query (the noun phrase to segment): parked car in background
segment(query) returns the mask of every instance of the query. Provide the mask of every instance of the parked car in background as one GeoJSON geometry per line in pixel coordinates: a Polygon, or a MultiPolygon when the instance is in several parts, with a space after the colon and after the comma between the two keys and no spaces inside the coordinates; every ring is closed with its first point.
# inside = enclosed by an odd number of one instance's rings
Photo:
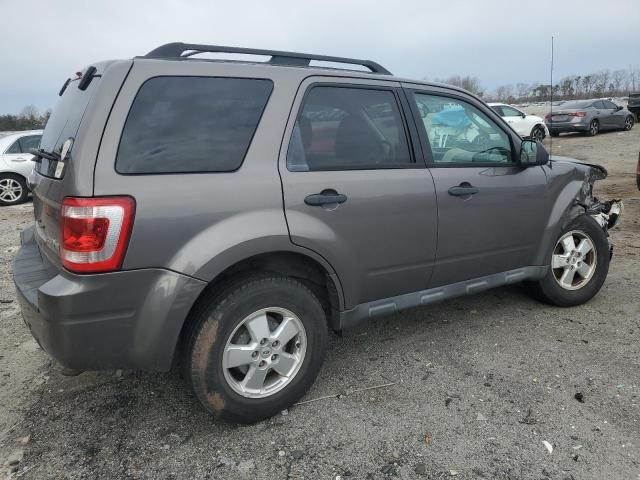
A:
{"type": "Polygon", "coordinates": [[[545,122],[552,136],[556,136],[561,133],[574,132],[581,132],[591,136],[597,135],[600,131],[609,130],[630,130],[634,124],[634,117],[631,112],[609,100],[600,99],[596,100],[580,100],[568,101],[552,112],[545,116],[545,122]]]}
{"type": "Polygon", "coordinates": [[[24,320],[43,349],[71,370],[115,369],[168,370],[177,358],[197,398],[209,412],[231,421],[252,422],[271,416],[296,402],[314,382],[326,355],[329,329],[342,330],[372,318],[524,280],[539,299],[562,308],[582,304],[596,295],[605,281],[613,248],[606,235],[622,205],[592,197],[592,183],[607,176],[604,168],[565,158],[552,160],[540,142],[523,139],[481,100],[460,88],[397,78],[375,62],[286,52],[176,43],[159,47],[143,57],[95,63],[67,83],[44,131],[33,175],[34,224],[23,230],[13,272],[24,320]],[[195,58],[196,53],[269,55],[264,63],[195,58]],[[312,60],[345,64],[345,69],[310,66],[312,60]],[[371,71],[352,71],[354,63],[371,71]]]}
{"type": "Polygon", "coordinates": [[[31,148],[38,148],[43,130],[33,130],[18,132],[0,132],[0,206],[14,205],[22,202],[27,199],[29,192],[27,179],[32,170],[33,165],[32,161],[33,157],[29,152],[31,148]]]}
{"type": "Polygon", "coordinates": [[[631,112],[636,116],[636,120],[640,121],[640,92],[636,92],[638,93],[633,93],[629,94],[627,105],[627,109],[631,112]]]}
{"type": "Polygon", "coordinates": [[[489,106],[499,115],[522,137],[530,137],[536,140],[541,141],[549,134],[543,118],[534,115],[530,115],[525,112],[510,105],[499,103],[489,103],[489,106]]]}

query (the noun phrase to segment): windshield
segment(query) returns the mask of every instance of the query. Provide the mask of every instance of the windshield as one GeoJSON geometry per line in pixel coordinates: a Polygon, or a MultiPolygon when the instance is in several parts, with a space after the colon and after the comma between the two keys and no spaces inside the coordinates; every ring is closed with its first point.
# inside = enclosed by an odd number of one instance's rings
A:
{"type": "Polygon", "coordinates": [[[45,151],[59,153],[65,140],[71,137],[75,137],[78,130],[85,111],[98,82],[98,78],[94,78],[85,91],[78,89],[78,81],[71,81],[59,99],[46,125],[40,145],[45,151]]]}

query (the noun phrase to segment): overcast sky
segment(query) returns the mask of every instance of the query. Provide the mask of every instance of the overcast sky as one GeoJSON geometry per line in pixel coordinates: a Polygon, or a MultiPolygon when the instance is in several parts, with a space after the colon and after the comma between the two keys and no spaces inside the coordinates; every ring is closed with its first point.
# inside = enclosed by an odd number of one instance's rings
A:
{"type": "Polygon", "coordinates": [[[33,104],[42,110],[54,105],[57,93],[64,80],[74,72],[92,62],[112,58],[128,58],[145,53],[163,43],[178,41],[299,51],[376,60],[397,75],[415,78],[441,78],[456,74],[477,76],[487,90],[506,83],[547,81],[549,75],[550,37],[555,36],[556,56],[555,78],[605,69],[640,67],[640,0],[411,0],[394,2],[375,0],[291,0],[285,1],[147,0],[0,0],[2,35],[0,48],[0,113],[18,113],[25,105],[33,104]]]}

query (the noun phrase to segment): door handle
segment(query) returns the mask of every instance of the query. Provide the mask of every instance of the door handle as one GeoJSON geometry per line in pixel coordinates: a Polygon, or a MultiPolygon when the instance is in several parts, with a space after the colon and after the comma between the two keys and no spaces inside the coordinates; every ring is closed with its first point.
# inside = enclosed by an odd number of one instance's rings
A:
{"type": "Polygon", "coordinates": [[[464,182],[457,186],[453,186],[448,189],[448,193],[453,196],[461,196],[461,197],[474,195],[479,192],[479,188],[472,186],[469,182],[464,182]]]}
{"type": "Polygon", "coordinates": [[[324,189],[321,193],[308,195],[304,200],[307,205],[314,206],[321,206],[329,204],[341,204],[347,201],[347,195],[337,193],[334,189],[324,189]]]}
{"type": "Polygon", "coordinates": [[[27,160],[26,158],[22,157],[18,157],[12,160],[15,162],[23,162],[27,160]]]}

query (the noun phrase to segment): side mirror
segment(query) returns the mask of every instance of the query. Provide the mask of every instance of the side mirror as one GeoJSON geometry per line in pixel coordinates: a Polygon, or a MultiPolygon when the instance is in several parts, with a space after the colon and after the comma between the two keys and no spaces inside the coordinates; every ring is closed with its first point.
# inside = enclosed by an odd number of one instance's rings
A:
{"type": "Polygon", "coordinates": [[[526,118],[527,114],[523,112],[522,111],[521,116],[523,119],[526,118]]]}
{"type": "Polygon", "coordinates": [[[619,111],[623,109],[624,107],[620,105],[618,105],[616,109],[616,111],[619,111]]]}
{"type": "Polygon", "coordinates": [[[541,143],[530,139],[525,139],[521,142],[520,155],[520,163],[524,166],[535,166],[548,164],[549,158],[549,154],[541,143]]]}

